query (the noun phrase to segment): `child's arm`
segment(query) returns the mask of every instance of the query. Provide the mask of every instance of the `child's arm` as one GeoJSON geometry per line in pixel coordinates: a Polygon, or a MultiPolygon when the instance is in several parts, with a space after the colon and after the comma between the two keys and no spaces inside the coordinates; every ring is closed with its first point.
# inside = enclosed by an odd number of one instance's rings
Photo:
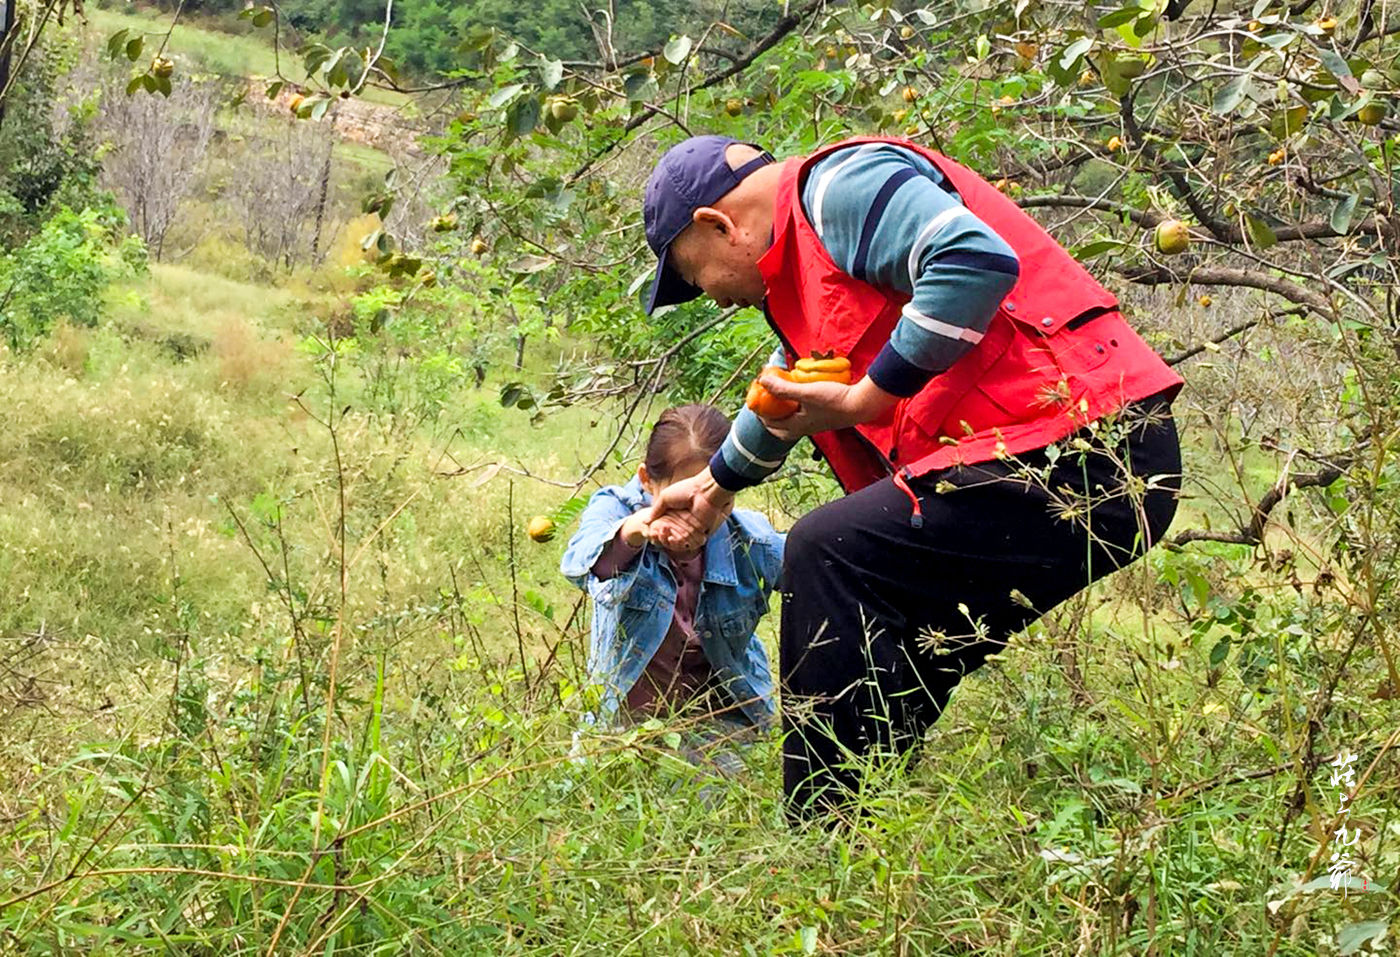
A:
{"type": "Polygon", "coordinates": [[[592,575],[601,580],[612,579],[632,564],[640,555],[646,542],[647,524],[640,513],[634,513],[623,522],[612,539],[608,541],[599,557],[591,568],[592,575]]]}
{"type": "Polygon", "coordinates": [[[588,591],[598,600],[619,600],[631,586],[637,566],[635,560],[626,562],[611,571],[612,575],[600,576],[595,569],[611,544],[618,540],[620,532],[631,540],[637,539],[637,533],[645,528],[627,503],[619,497],[615,488],[606,488],[594,493],[580,518],[579,528],[571,538],[561,561],[560,570],[575,586],[588,591]]]}

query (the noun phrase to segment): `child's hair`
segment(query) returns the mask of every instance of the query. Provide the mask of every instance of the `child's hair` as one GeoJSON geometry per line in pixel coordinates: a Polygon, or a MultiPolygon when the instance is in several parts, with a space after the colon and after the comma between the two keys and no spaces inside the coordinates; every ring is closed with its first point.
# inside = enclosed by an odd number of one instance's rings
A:
{"type": "Polygon", "coordinates": [[[720,448],[730,429],[730,421],[718,408],[704,404],[691,404],[664,410],[653,427],[647,444],[644,462],[647,472],[656,480],[671,478],[682,465],[700,459],[707,460],[720,448]]]}

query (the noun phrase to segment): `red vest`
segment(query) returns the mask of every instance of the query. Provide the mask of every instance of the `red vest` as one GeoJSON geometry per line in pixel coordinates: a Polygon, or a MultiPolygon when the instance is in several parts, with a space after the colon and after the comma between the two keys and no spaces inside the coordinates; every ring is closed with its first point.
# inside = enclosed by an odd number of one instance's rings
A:
{"type": "Polygon", "coordinates": [[[1020,261],[1019,280],[999,306],[982,340],[916,395],[900,401],[889,414],[873,422],[812,437],[848,493],[899,471],[907,477],[1041,448],[1132,402],[1164,391],[1174,395],[1184,381],[1149,348],[1117,311],[1117,299],[1026,213],[975,173],[939,154],[903,140],[857,138],[785,162],[775,207],[773,245],[757,263],[766,283],[768,319],[784,342],[790,365],[799,357],[830,350],[851,360],[853,377],[858,380],[889,340],[908,296],[880,289],[846,274],[832,261],[802,210],[799,191],[812,164],[833,150],[865,142],[893,142],[927,157],[943,174],[968,209],[1013,248],[1020,261]]]}

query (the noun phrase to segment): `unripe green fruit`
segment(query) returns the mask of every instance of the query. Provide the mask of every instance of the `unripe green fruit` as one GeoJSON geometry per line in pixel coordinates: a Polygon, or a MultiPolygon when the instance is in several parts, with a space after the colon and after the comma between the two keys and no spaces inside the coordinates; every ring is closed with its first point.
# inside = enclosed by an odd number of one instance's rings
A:
{"type": "Polygon", "coordinates": [[[1191,242],[1188,225],[1180,220],[1166,220],[1156,226],[1154,233],[1154,245],[1157,251],[1165,255],[1174,255],[1184,252],[1190,247],[1191,242]]]}

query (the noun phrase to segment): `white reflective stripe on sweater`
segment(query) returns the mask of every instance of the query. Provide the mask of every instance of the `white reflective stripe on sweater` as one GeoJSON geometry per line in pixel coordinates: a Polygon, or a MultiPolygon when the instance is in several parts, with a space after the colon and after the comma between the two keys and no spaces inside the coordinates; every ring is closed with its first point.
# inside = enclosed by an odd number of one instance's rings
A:
{"type": "Polygon", "coordinates": [[[933,218],[922,230],[912,245],[908,260],[908,271],[911,287],[917,283],[919,261],[937,233],[953,220],[969,213],[966,207],[958,206],[944,210],[933,218]]]}
{"type": "Polygon", "coordinates": [[[926,316],[907,303],[902,310],[902,316],[927,331],[947,338],[964,340],[975,345],[983,339],[983,333],[972,329],[954,325],[932,317],[926,316]]]}
{"type": "Polygon", "coordinates": [[[817,182],[812,203],[812,222],[818,237],[822,236],[824,228],[822,220],[822,212],[824,197],[833,180],[841,170],[859,157],[887,145],[880,142],[859,147],[851,155],[823,174],[817,182]]]}

